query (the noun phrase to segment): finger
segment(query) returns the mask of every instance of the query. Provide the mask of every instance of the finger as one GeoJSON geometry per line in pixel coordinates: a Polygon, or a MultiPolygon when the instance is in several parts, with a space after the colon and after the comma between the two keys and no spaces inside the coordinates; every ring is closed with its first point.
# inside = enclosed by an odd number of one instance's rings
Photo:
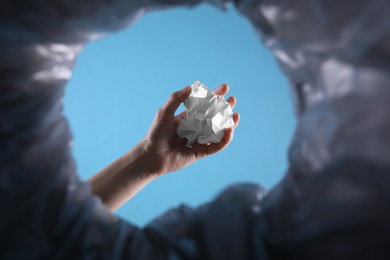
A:
{"type": "Polygon", "coordinates": [[[193,148],[196,154],[197,159],[203,158],[204,157],[218,152],[223,150],[232,141],[233,137],[233,128],[229,128],[225,129],[224,137],[222,139],[220,143],[213,143],[209,145],[203,145],[198,143],[194,144],[193,148]]]}
{"type": "Polygon", "coordinates": [[[224,136],[222,139],[220,143],[214,143],[208,146],[207,147],[207,155],[215,154],[216,153],[221,151],[226,148],[233,139],[234,128],[228,128],[226,129],[225,130],[224,136]]]}
{"type": "Polygon", "coordinates": [[[237,102],[235,97],[233,96],[229,97],[226,101],[228,103],[229,103],[232,109],[235,107],[236,103],[237,102]]]}
{"type": "Polygon", "coordinates": [[[187,112],[188,110],[187,109],[183,111],[177,115],[175,117],[176,120],[180,121],[186,118],[187,112]]]}
{"type": "Polygon", "coordinates": [[[214,94],[221,96],[223,96],[227,94],[229,90],[229,86],[227,84],[223,84],[217,88],[214,92],[214,94]]]}
{"type": "Polygon", "coordinates": [[[239,125],[240,119],[240,115],[239,113],[235,113],[233,114],[234,128],[235,128],[239,125]]]}
{"type": "Polygon", "coordinates": [[[187,114],[187,111],[189,110],[184,110],[186,111],[183,111],[177,115],[176,114],[174,121],[176,129],[177,128],[182,120],[186,118],[187,114]]]}
{"type": "Polygon", "coordinates": [[[184,100],[188,98],[191,92],[191,87],[187,86],[181,90],[173,93],[171,95],[165,104],[159,109],[158,114],[160,118],[166,119],[170,119],[174,117],[174,114],[177,109],[184,100]]]}

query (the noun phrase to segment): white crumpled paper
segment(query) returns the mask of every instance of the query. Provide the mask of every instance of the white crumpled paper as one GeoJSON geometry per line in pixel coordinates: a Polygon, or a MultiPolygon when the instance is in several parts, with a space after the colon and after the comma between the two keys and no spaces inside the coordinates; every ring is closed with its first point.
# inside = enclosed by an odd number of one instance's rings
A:
{"type": "Polygon", "coordinates": [[[177,132],[180,137],[184,137],[188,139],[187,146],[191,148],[196,141],[201,144],[214,143],[219,143],[224,135],[224,128],[234,127],[233,114],[230,104],[225,101],[224,97],[216,95],[204,85],[198,81],[196,81],[191,85],[192,91],[190,95],[184,102],[184,104],[188,110],[186,118],[181,121],[177,129],[177,132]]]}

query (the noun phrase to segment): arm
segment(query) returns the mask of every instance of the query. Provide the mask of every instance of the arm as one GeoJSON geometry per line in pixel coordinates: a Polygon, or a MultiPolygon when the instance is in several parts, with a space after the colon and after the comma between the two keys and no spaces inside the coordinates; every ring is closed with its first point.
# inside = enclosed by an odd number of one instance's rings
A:
{"type": "MultiPolygon", "coordinates": [[[[109,209],[113,211],[122,205],[149,183],[158,177],[170,172],[181,169],[206,156],[222,151],[231,141],[233,137],[233,129],[227,129],[224,137],[220,143],[207,145],[195,144],[192,150],[185,146],[186,140],[177,136],[176,129],[185,114],[184,112],[175,116],[174,113],[180,105],[190,94],[190,88],[186,86],[183,90],[173,93],[169,99],[157,113],[150,129],[143,140],[130,151],[91,178],[89,182],[94,193],[99,196],[109,209]]],[[[219,95],[225,95],[228,91],[228,85],[222,85],[214,92],[219,95]]],[[[226,100],[233,108],[236,102],[235,97],[231,97],[226,100]]],[[[239,114],[235,113],[233,117],[236,127],[239,122],[239,114]]]]}

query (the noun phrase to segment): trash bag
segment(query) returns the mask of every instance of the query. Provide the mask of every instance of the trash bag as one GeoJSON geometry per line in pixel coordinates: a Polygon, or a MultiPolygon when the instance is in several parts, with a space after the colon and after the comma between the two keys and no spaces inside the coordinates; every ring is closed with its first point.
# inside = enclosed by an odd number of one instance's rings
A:
{"type": "MultiPolygon", "coordinates": [[[[298,126],[289,151],[290,166],[285,178],[268,193],[257,184],[239,184],[228,188],[215,199],[197,208],[183,206],[169,211],[141,229],[111,214],[96,196],[92,194],[90,187],[77,176],[70,150],[72,137],[63,110],[64,87],[71,76],[75,60],[85,44],[129,25],[148,11],[184,6],[190,7],[207,1],[193,0],[137,0],[85,1],[63,0],[41,1],[3,0],[0,4],[0,195],[0,259],[293,259],[330,259],[363,258],[388,259],[387,244],[389,237],[389,141],[388,87],[390,82],[390,30],[389,1],[385,0],[283,0],[234,0],[235,8],[250,20],[268,48],[272,51],[290,82],[297,112],[298,126]]],[[[210,0],[212,4],[222,9],[229,1],[210,0]]]]}

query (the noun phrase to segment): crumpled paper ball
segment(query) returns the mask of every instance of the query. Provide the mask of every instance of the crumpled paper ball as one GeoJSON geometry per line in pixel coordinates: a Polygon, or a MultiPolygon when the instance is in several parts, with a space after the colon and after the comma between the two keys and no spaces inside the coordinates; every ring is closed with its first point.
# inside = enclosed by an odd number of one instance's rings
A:
{"type": "Polygon", "coordinates": [[[177,132],[180,137],[187,138],[188,141],[186,146],[192,148],[192,146],[196,141],[201,144],[214,143],[219,143],[224,135],[224,128],[234,127],[233,112],[229,104],[225,101],[224,97],[216,95],[203,84],[196,80],[191,86],[192,91],[189,97],[184,102],[184,104],[187,109],[186,118],[181,121],[177,129],[177,132]]]}

